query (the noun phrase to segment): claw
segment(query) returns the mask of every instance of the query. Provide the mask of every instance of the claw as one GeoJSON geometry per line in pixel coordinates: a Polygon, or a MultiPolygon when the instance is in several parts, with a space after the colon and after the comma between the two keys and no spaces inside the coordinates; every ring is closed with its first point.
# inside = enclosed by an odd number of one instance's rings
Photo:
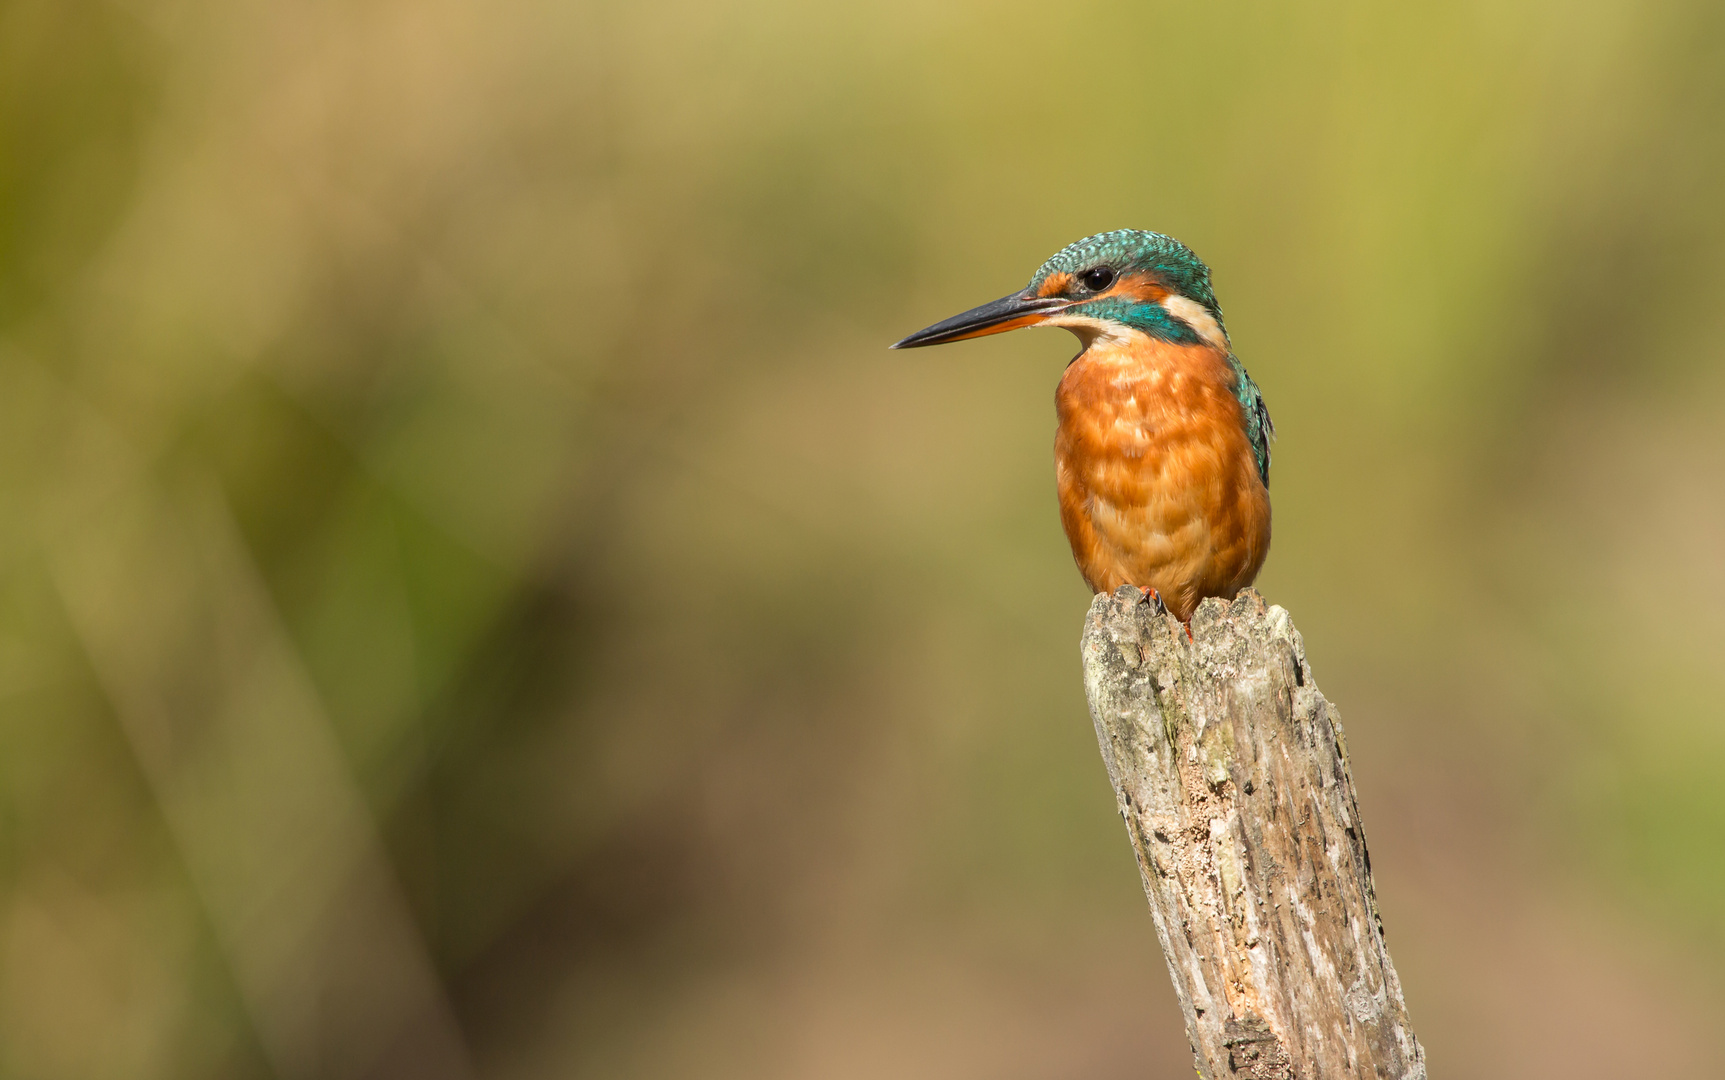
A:
{"type": "Polygon", "coordinates": [[[1167,608],[1157,589],[1151,586],[1141,586],[1135,585],[1134,587],[1142,593],[1144,602],[1152,605],[1156,614],[1163,614],[1167,613],[1167,608]]]}

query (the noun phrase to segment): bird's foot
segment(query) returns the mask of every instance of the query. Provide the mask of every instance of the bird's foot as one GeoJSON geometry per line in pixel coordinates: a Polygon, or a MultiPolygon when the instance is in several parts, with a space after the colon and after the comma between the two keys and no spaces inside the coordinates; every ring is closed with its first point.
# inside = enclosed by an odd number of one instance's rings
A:
{"type": "MultiPolygon", "coordinates": [[[[1146,586],[1134,586],[1143,592],[1145,602],[1153,604],[1153,611],[1157,614],[1167,614],[1168,610],[1158,591],[1152,587],[1146,586]]],[[[1189,619],[1180,619],[1181,624],[1190,643],[1194,642],[1189,619]]]]}
{"type": "MultiPolygon", "coordinates": [[[[1125,602],[1132,598],[1132,591],[1140,594],[1139,602],[1151,605],[1153,613],[1159,615],[1167,615],[1169,611],[1158,590],[1152,586],[1128,584],[1124,584],[1115,592],[1115,597],[1118,601],[1125,602]]],[[[1193,641],[1189,620],[1180,620],[1189,642],[1193,641]]]]}

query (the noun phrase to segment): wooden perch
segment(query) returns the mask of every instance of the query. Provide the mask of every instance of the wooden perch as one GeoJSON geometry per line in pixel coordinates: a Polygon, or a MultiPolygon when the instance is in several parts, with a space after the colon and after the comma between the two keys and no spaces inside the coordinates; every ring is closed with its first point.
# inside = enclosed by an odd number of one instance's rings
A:
{"type": "Polygon", "coordinates": [[[1231,603],[1207,598],[1191,618],[1191,633],[1130,585],[1095,598],[1082,638],[1086,690],[1101,749],[1130,836],[1201,1078],[1266,1080],[1425,1077],[1424,1056],[1410,1026],[1401,986],[1386,947],[1340,719],[1314,684],[1301,639],[1287,612],[1248,588],[1231,603]]]}

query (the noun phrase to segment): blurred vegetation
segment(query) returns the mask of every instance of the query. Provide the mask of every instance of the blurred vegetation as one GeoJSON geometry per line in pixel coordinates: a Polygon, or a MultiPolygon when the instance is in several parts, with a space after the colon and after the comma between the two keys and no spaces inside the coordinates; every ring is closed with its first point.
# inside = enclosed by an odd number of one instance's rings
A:
{"type": "Polygon", "coordinates": [[[906,332],[1016,287],[1061,244],[1124,224],[1174,233],[1210,261],[1236,342],[1276,415],[1276,543],[1260,589],[1296,614],[1326,691],[1347,717],[1393,947],[1434,1069],[1478,1077],[1694,1071],[1725,993],[1725,426],[1725,8],[1697,2],[1435,6],[1108,4],[1061,16],[1029,3],[811,7],[768,0],[652,5],[8,0],[0,5],[0,1077],[1184,1075],[1190,1063],[1081,700],[1075,645],[1085,599],[1052,508],[1050,393],[1071,341],[1045,332],[901,355],[883,347],[906,332]]]}

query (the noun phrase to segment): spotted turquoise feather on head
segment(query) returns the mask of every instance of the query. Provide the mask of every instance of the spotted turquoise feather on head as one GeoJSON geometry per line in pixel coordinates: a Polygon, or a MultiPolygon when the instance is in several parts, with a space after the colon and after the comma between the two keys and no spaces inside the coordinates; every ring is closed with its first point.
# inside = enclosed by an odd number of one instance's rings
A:
{"type": "MultiPolygon", "coordinates": [[[[1063,274],[1074,278],[1103,266],[1119,274],[1138,272],[1150,274],[1174,294],[1195,302],[1209,313],[1227,344],[1224,316],[1212,288],[1209,268],[1189,247],[1167,235],[1144,230],[1122,229],[1101,233],[1075,242],[1049,258],[1035,274],[1026,292],[1037,294],[1052,275],[1063,274]]],[[[1203,343],[1203,336],[1190,324],[1162,305],[1119,296],[1106,296],[1070,307],[1070,313],[1117,323],[1161,339],[1188,345],[1203,343]]],[[[1275,432],[1261,392],[1229,345],[1228,361],[1235,375],[1235,390],[1261,478],[1268,486],[1270,467],[1270,444],[1275,432]]]]}

